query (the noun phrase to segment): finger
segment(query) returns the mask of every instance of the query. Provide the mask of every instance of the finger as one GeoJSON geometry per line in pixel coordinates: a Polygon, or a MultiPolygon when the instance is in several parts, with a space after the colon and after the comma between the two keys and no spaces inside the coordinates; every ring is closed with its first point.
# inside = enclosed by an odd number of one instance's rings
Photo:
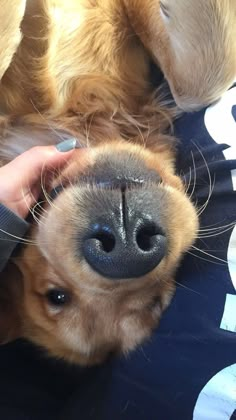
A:
{"type": "Polygon", "coordinates": [[[3,168],[8,171],[12,170],[12,173],[16,175],[21,184],[27,183],[29,186],[34,184],[39,181],[40,183],[40,178],[42,171],[47,170],[57,169],[66,164],[71,157],[75,148],[77,140],[73,139],[59,144],[59,147],[53,146],[37,146],[28,150],[19,156],[10,163],[3,168]]]}

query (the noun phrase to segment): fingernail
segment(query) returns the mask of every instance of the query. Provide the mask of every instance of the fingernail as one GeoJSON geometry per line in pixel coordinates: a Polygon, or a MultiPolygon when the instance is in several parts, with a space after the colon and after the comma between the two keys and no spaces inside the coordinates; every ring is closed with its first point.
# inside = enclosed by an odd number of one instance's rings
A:
{"type": "Polygon", "coordinates": [[[73,138],[68,140],[63,141],[60,143],[56,145],[56,149],[60,152],[67,152],[76,148],[76,146],[77,140],[73,138]]]}

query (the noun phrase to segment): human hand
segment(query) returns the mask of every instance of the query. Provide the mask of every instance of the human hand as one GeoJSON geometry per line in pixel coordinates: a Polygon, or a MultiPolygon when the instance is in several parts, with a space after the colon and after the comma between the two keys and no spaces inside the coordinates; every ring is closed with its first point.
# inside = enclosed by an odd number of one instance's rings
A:
{"type": "Polygon", "coordinates": [[[50,178],[52,172],[63,167],[70,158],[76,146],[76,139],[71,139],[58,144],[57,146],[37,146],[32,148],[20,155],[11,162],[1,168],[0,169],[0,203],[3,204],[16,214],[22,218],[26,218],[30,209],[37,201],[42,190],[41,180],[45,185],[50,178]]]}

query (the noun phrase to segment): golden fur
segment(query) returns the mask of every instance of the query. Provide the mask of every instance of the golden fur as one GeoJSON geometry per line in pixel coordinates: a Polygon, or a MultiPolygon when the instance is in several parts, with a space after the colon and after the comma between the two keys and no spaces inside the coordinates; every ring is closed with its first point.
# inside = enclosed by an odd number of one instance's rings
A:
{"type": "Polygon", "coordinates": [[[21,272],[10,274],[11,282],[1,280],[1,313],[0,335],[2,343],[17,336],[23,336],[42,346],[52,355],[83,364],[98,363],[111,351],[127,352],[148,337],[158,322],[174,291],[174,274],[183,254],[188,250],[195,238],[198,227],[196,211],[185,193],[181,180],[175,175],[174,162],[175,155],[173,140],[166,133],[175,111],[157,99],[149,80],[150,54],[163,71],[177,103],[184,109],[195,109],[217,99],[232,83],[236,74],[235,19],[236,8],[234,0],[166,0],[162,2],[149,0],[125,0],[43,0],[17,1],[3,1],[2,19],[10,19],[11,25],[0,29],[2,45],[7,41],[7,50],[0,48],[0,101],[2,132],[0,151],[3,164],[31,146],[58,142],[61,136],[75,135],[82,146],[90,146],[83,164],[74,158],[62,174],[55,174],[54,186],[62,184],[64,189],[54,201],[46,203],[29,236],[35,245],[27,245],[15,261],[21,272]],[[118,168],[127,161],[124,178],[130,166],[135,173],[143,164],[148,173],[155,172],[161,179],[157,184],[147,180],[142,187],[132,186],[126,190],[126,200],[134,198],[138,209],[141,202],[157,211],[168,241],[168,251],[160,263],[148,274],[133,279],[111,280],[95,272],[85,260],[77,246],[85,229],[89,229],[91,208],[98,215],[118,201],[119,191],[111,185],[108,189],[94,183],[81,182],[84,173],[93,173],[100,162],[111,162],[115,157],[118,168]],[[64,289],[70,298],[64,306],[55,307],[47,300],[50,289],[64,289]]]}

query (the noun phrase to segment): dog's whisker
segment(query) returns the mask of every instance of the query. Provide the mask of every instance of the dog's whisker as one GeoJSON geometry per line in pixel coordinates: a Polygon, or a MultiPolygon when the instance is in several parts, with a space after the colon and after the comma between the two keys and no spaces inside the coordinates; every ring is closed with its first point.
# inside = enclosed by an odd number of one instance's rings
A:
{"type": "Polygon", "coordinates": [[[42,212],[47,213],[48,213],[45,209],[41,207],[39,203],[36,203],[34,207],[31,209],[31,213],[34,219],[37,223],[39,225],[43,225],[43,221],[47,219],[46,218],[43,214],[42,212]],[[40,209],[38,212],[38,208],[40,209]]]}
{"type": "MultiPolygon", "coordinates": [[[[28,213],[32,215],[33,218],[38,225],[40,224],[40,219],[35,215],[34,208],[38,205],[37,201],[34,207],[31,207],[28,203],[27,198],[26,200],[26,195],[24,192],[23,187],[21,189],[23,199],[28,210],[28,213]]],[[[34,202],[36,201],[36,197],[34,196],[30,187],[29,185],[28,188],[28,195],[29,193],[32,198],[33,203],[34,202]]]]}
{"type": "MultiPolygon", "coordinates": [[[[206,209],[210,201],[210,199],[213,193],[215,185],[215,176],[213,180],[212,179],[212,178],[208,164],[201,150],[196,143],[192,140],[192,142],[197,149],[199,153],[200,154],[206,168],[209,182],[209,192],[205,202],[197,210],[197,214],[199,218],[201,215],[206,209]]],[[[194,193],[195,193],[197,180],[197,170],[194,155],[192,151],[191,152],[191,156],[193,164],[193,170],[194,176],[193,181],[193,185],[192,189],[191,194],[188,193],[190,186],[192,183],[192,170],[190,166],[189,170],[189,179],[188,184],[186,187],[186,193],[189,197],[191,199],[194,193]]],[[[197,203],[195,203],[196,208],[197,207],[197,203]]]]}
{"type": "Polygon", "coordinates": [[[198,151],[201,156],[206,168],[208,176],[209,182],[209,191],[208,196],[205,203],[198,209],[197,213],[198,217],[205,211],[209,203],[211,197],[213,193],[215,184],[215,175],[213,181],[211,175],[208,163],[207,163],[206,159],[201,150],[198,146],[194,141],[191,142],[194,144],[198,151]]]}
{"type": "Polygon", "coordinates": [[[200,235],[197,236],[197,239],[203,239],[210,238],[214,237],[219,236],[229,231],[234,227],[232,226],[228,227],[228,228],[216,233],[209,234],[205,234],[204,236],[204,234],[200,235]]]}
{"type": "Polygon", "coordinates": [[[46,178],[45,172],[45,168],[46,162],[45,162],[41,171],[40,182],[42,191],[45,198],[50,207],[54,207],[56,209],[60,211],[60,209],[55,206],[54,201],[50,199],[50,195],[49,194],[46,190],[45,185],[45,176],[46,178]]]}
{"type": "Polygon", "coordinates": [[[89,138],[91,130],[92,123],[94,119],[94,115],[96,114],[92,114],[90,119],[89,121],[89,125],[87,128],[87,122],[85,126],[86,134],[86,147],[89,148],[90,146],[89,138]]]}
{"type": "Polygon", "coordinates": [[[194,156],[192,151],[191,150],[191,154],[193,165],[193,175],[194,173],[193,182],[193,187],[190,195],[189,196],[190,200],[191,199],[195,191],[196,187],[196,182],[197,178],[196,171],[196,166],[194,156]]]}
{"type": "Polygon", "coordinates": [[[206,233],[217,232],[223,229],[227,228],[231,228],[235,226],[236,224],[235,220],[234,222],[228,223],[230,224],[223,225],[213,228],[207,228],[199,229],[199,232],[202,233],[206,233]]]}
{"type": "Polygon", "coordinates": [[[200,295],[200,293],[193,289],[177,281],[174,281],[175,284],[180,287],[183,288],[188,291],[196,294],[200,295]]]}
{"type": "Polygon", "coordinates": [[[209,175],[209,191],[208,196],[204,204],[200,207],[198,209],[197,213],[198,217],[200,217],[206,209],[210,201],[211,197],[212,196],[215,185],[215,177],[213,181],[212,181],[209,169],[208,167],[209,175]]]}
{"type": "Polygon", "coordinates": [[[139,349],[142,354],[147,362],[150,363],[151,363],[151,359],[149,358],[148,357],[144,351],[143,346],[139,346],[141,347],[139,349]]]}
{"type": "Polygon", "coordinates": [[[201,249],[193,245],[192,245],[191,249],[193,249],[199,252],[204,254],[204,255],[208,256],[213,259],[224,263],[227,264],[228,264],[229,261],[223,259],[213,255],[204,250],[201,249]]]}
{"type": "Polygon", "coordinates": [[[35,205],[34,207],[37,208],[41,209],[39,210],[40,214],[47,214],[50,212],[42,205],[46,204],[46,201],[44,200],[40,200],[42,201],[38,201],[35,205]]]}
{"type": "Polygon", "coordinates": [[[201,256],[197,255],[194,253],[190,251],[187,251],[187,255],[188,254],[194,257],[195,258],[202,260],[206,262],[208,262],[212,264],[223,266],[225,266],[226,262],[225,263],[221,263],[219,262],[213,261],[210,259],[205,258],[201,256]]]}
{"type": "MultiPolygon", "coordinates": [[[[4,234],[10,237],[11,238],[13,238],[17,240],[17,242],[21,243],[30,244],[35,244],[35,241],[34,241],[20,237],[10,233],[0,228],[0,231],[4,234]]],[[[0,239],[3,240],[5,239],[0,239]]]]}
{"type": "MultiPolygon", "coordinates": [[[[185,193],[188,197],[188,192],[191,185],[192,177],[192,169],[193,168],[189,167],[189,178],[188,183],[185,189],[185,193]]],[[[186,185],[186,179],[184,175],[183,174],[183,176],[180,177],[183,178],[183,177],[184,176],[185,180],[184,178],[184,182],[186,185]]],[[[193,194],[193,190],[192,193],[190,194],[193,194]]]]}
{"type": "MultiPolygon", "coordinates": [[[[200,293],[193,289],[183,284],[182,283],[175,280],[174,279],[174,284],[190,292],[192,292],[196,294],[200,294],[200,293]]],[[[166,280],[162,280],[163,282],[164,283],[168,285],[170,283],[166,280]]]]}
{"type": "Polygon", "coordinates": [[[53,128],[47,119],[39,110],[36,106],[32,99],[30,97],[30,101],[37,114],[39,115],[43,122],[47,123],[46,124],[53,133],[56,134],[57,138],[59,138],[61,142],[62,141],[65,140],[54,127],[53,128]]]}

